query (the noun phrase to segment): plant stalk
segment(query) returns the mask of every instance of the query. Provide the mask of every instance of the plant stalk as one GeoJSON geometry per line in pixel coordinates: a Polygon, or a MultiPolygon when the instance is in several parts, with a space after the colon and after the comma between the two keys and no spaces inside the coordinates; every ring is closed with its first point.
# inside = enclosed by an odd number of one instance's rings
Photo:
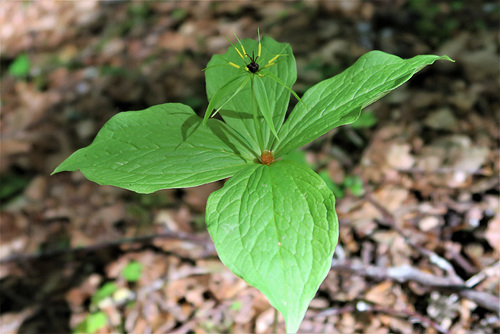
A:
{"type": "Polygon", "coordinates": [[[274,308],[274,315],[272,329],[272,333],[276,334],[277,333],[278,321],[278,312],[276,308],[274,308]]]}

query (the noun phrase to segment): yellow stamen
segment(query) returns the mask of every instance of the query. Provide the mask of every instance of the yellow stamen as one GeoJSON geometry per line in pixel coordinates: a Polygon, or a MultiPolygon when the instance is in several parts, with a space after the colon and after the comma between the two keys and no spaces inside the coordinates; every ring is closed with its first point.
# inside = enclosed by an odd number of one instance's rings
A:
{"type": "Polygon", "coordinates": [[[239,55],[243,60],[244,58],[242,54],[236,46],[235,48],[236,50],[239,55]]]}
{"type": "Polygon", "coordinates": [[[247,54],[242,44],[240,44],[241,48],[242,48],[243,54],[247,55],[245,54],[247,54]]]}
{"type": "Polygon", "coordinates": [[[260,30],[258,27],[258,40],[259,44],[258,57],[262,56],[261,55],[261,41],[260,34],[260,30]]]}
{"type": "Polygon", "coordinates": [[[264,69],[272,66],[276,64],[277,63],[270,63],[268,64],[263,67],[264,69]]]}
{"type": "Polygon", "coordinates": [[[276,56],[272,58],[272,59],[268,61],[268,64],[270,64],[274,62],[280,55],[276,55],[276,56]]]}
{"type": "Polygon", "coordinates": [[[229,66],[230,65],[236,68],[240,69],[240,66],[237,65],[231,62],[229,62],[229,66]]]}

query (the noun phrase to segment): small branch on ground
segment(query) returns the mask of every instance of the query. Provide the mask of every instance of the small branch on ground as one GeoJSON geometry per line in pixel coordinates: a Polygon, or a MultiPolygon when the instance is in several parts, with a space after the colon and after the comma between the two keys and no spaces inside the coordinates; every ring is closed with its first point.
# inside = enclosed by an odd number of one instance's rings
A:
{"type": "Polygon", "coordinates": [[[412,319],[414,319],[428,327],[432,327],[439,332],[445,334],[449,332],[439,324],[432,320],[418,313],[405,309],[396,310],[391,308],[385,307],[379,305],[375,305],[366,302],[360,299],[356,304],[356,306],[350,305],[345,306],[340,308],[330,308],[323,311],[314,316],[315,318],[320,317],[325,317],[338,314],[347,313],[351,313],[356,311],[361,312],[376,312],[380,313],[387,314],[394,317],[402,317],[412,319]]]}
{"type": "Polygon", "coordinates": [[[405,233],[398,227],[396,223],[396,219],[393,214],[389,212],[386,208],[376,201],[370,193],[368,193],[363,197],[378,210],[380,211],[384,218],[384,223],[393,229],[404,238],[407,243],[416,250],[422,255],[428,258],[430,262],[436,265],[440,268],[446,272],[450,279],[455,279],[457,282],[457,284],[462,281],[460,277],[456,274],[454,267],[447,260],[433,252],[415,243],[407,237],[405,233]]]}
{"type": "Polygon", "coordinates": [[[330,269],[340,272],[348,272],[382,281],[383,280],[393,280],[402,283],[413,281],[428,287],[432,287],[442,290],[455,292],[461,296],[474,302],[478,305],[496,313],[500,312],[500,298],[486,292],[478,291],[468,288],[464,281],[459,278],[460,282],[457,281],[457,277],[441,277],[429,274],[407,265],[396,267],[385,268],[383,267],[369,266],[359,263],[354,263],[350,261],[342,261],[334,260],[330,269]]]}

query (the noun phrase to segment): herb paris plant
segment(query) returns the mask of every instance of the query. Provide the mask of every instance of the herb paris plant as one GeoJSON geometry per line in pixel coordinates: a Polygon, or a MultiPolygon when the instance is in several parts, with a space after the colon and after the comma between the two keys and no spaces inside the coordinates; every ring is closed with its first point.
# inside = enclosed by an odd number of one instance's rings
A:
{"type": "Polygon", "coordinates": [[[206,70],[207,95],[210,102],[205,119],[201,119],[186,105],[171,103],[154,106],[145,110],[120,113],[107,122],[100,131],[92,144],[75,152],[55,169],[54,173],[80,169],[87,178],[100,184],[113,185],[141,193],[148,193],[167,188],[191,187],[231,177],[221,189],[211,194],[207,203],[206,216],[207,226],[221,260],[229,269],[265,294],[271,304],[284,315],[288,332],[297,332],[309,304],[328,272],[338,237],[338,225],[334,205],[334,196],[320,176],[304,166],[279,157],[308,143],[335,127],[354,122],[363,108],[409,80],[420,69],[439,60],[452,60],[446,56],[423,55],[406,60],[378,51],[368,52],[343,73],[319,83],[308,90],[285,121],[285,116],[296,75],[296,65],[290,46],[265,37],[260,41],[246,39],[230,47],[226,54],[213,56],[206,70]],[[219,111],[224,121],[209,119],[212,109],[219,111]]]}
{"type": "MultiPolygon", "coordinates": [[[[213,109],[217,106],[215,113],[222,109],[236,96],[244,98],[243,94],[239,95],[250,80],[250,96],[246,96],[246,102],[251,101],[253,119],[258,143],[260,150],[263,150],[264,144],[259,130],[261,127],[258,120],[259,116],[258,108],[268,127],[277,139],[276,127],[275,128],[271,106],[268,98],[267,89],[271,88],[277,84],[281,86],[280,94],[284,88],[299,100],[301,100],[294,91],[274,73],[268,70],[268,68],[276,65],[279,57],[288,55],[282,53],[287,49],[291,49],[287,43],[283,46],[279,43],[264,43],[264,53],[272,54],[271,51],[277,50],[281,47],[281,51],[275,55],[267,62],[263,62],[266,57],[262,57],[262,45],[259,33],[257,57],[254,50],[251,57],[249,56],[243,44],[237,37],[241,50],[236,46],[231,43],[233,52],[235,51],[244,62],[247,57],[250,62],[244,66],[238,65],[222,56],[214,57],[205,70],[220,66],[225,66],[229,65],[239,70],[234,77],[224,83],[224,86],[218,88],[215,93],[211,98],[205,114],[204,123],[209,118],[213,109]],[[264,81],[265,76],[275,83],[264,81]]],[[[283,119],[278,119],[278,126],[282,123],[283,119]]],[[[294,73],[292,85],[296,78],[296,73],[294,73]]],[[[228,56],[235,56],[230,54],[228,56]]]]}

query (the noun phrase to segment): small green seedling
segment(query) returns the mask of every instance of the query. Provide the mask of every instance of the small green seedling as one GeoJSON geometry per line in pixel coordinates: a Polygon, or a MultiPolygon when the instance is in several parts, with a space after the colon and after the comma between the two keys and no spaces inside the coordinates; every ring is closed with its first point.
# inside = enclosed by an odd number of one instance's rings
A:
{"type": "Polygon", "coordinates": [[[104,300],[104,299],[109,298],[118,290],[118,286],[113,282],[108,282],[98,289],[91,299],[91,308],[97,309],[98,308],[98,304],[104,300]]]}
{"type": "Polygon", "coordinates": [[[272,305],[284,315],[288,334],[297,331],[309,304],[330,269],[332,257],[338,240],[338,228],[334,195],[321,177],[308,167],[282,157],[336,127],[356,121],[364,107],[379,99],[411,78],[416,72],[438,60],[452,60],[446,56],[422,55],[407,60],[379,51],[369,52],[343,72],[308,89],[285,120],[291,94],[299,98],[291,90],[297,76],[295,60],[290,47],[266,36],[257,41],[245,39],[230,47],[224,55],[214,55],[205,70],[209,106],[203,120],[187,105],[169,103],[151,107],[145,110],[120,113],[105,124],[91,145],[74,153],[55,169],[54,173],[79,169],[89,179],[103,185],[113,185],[141,193],[150,193],[161,189],[190,187],[231,177],[221,189],[211,194],[207,202],[206,223],[221,261],[234,273],[266,295],[272,305]],[[223,121],[209,117],[214,109],[221,114],[223,121]]]}
{"type": "Polygon", "coordinates": [[[86,316],[84,320],[77,325],[73,332],[74,333],[85,333],[92,334],[104,327],[108,324],[107,316],[104,312],[100,310],[99,305],[102,302],[106,299],[111,297],[118,289],[117,285],[113,282],[107,282],[97,290],[95,294],[91,298],[90,307],[90,313],[86,316]]]}
{"type": "Polygon", "coordinates": [[[31,67],[31,63],[27,55],[26,54],[22,54],[16,58],[11,64],[8,69],[9,74],[18,78],[25,78],[29,73],[31,67]]]}
{"type": "Polygon", "coordinates": [[[129,282],[137,282],[140,278],[142,274],[143,267],[140,263],[133,261],[132,261],[124,268],[122,272],[122,276],[129,282]]]}
{"type": "Polygon", "coordinates": [[[101,311],[88,314],[82,322],[77,325],[73,332],[75,334],[79,334],[83,333],[92,334],[103,328],[108,324],[107,315],[101,311]]]}

